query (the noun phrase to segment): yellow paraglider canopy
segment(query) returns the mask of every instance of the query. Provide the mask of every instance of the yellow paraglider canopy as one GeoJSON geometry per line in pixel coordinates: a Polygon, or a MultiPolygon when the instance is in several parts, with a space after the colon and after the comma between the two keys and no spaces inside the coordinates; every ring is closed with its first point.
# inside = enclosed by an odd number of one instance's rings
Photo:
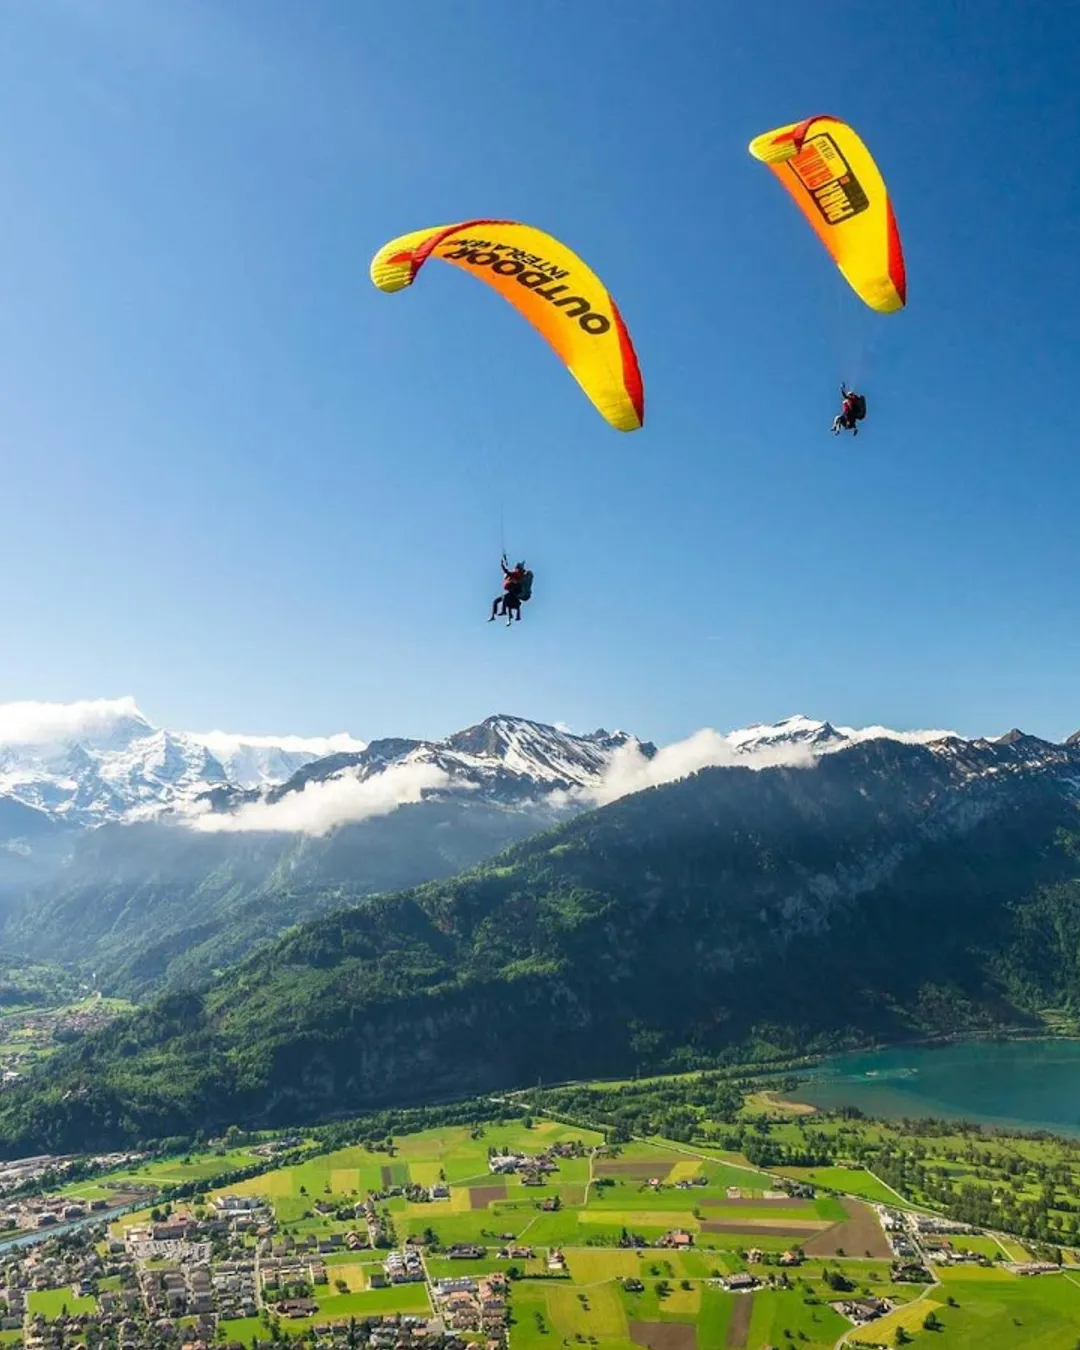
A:
{"type": "Polygon", "coordinates": [[[644,420],[644,390],[636,353],[617,306],[600,280],[574,252],[548,233],[516,221],[474,220],[402,234],[379,250],[371,263],[370,276],[377,289],[390,293],[409,287],[428,257],[435,256],[480,278],[510,301],[551,344],[605,420],[619,431],[639,430],[644,420]]]}
{"type": "Polygon", "coordinates": [[[805,215],[851,287],[870,308],[881,313],[895,312],[906,305],[906,276],[900,236],[884,180],[867,147],[853,129],[841,120],[819,115],[758,136],[749,144],[750,153],[773,170],[805,215]]]}

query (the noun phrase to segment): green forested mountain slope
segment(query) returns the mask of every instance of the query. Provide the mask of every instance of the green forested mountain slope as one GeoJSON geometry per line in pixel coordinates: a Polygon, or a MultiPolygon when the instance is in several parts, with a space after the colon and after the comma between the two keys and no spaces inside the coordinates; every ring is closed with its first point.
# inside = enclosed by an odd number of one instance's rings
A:
{"type": "Polygon", "coordinates": [[[1077,754],[1057,746],[1044,754],[1020,741],[932,748],[875,740],[823,757],[812,769],[716,769],[615,803],[510,849],[493,862],[457,878],[364,903],[291,932],[222,977],[204,994],[175,994],[57,1056],[45,1071],[0,1097],[0,1137],[7,1152],[80,1147],[247,1122],[286,1122],[531,1083],[700,1063],[749,1044],[792,1048],[1033,1021],[1038,1008],[1080,1000],[1080,863],[1062,841],[1077,827],[1077,754]]]}

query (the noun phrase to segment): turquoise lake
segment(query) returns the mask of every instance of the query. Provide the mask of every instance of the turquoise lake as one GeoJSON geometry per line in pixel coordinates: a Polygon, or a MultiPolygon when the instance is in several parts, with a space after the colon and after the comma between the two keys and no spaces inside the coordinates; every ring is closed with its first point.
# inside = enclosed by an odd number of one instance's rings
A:
{"type": "Polygon", "coordinates": [[[970,1042],[940,1047],[906,1047],[846,1055],[824,1063],[791,1095],[823,1109],[852,1105],[869,1115],[885,1118],[936,1116],[1025,1129],[1044,1129],[1080,1138],[1080,1042],[1046,1040],[1010,1043],[970,1042]]]}

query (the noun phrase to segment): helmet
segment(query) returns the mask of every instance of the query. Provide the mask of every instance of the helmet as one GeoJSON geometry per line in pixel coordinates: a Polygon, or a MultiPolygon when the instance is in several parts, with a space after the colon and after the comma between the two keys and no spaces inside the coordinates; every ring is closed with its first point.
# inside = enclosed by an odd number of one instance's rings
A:
{"type": "Polygon", "coordinates": [[[520,561],[515,564],[516,569],[523,571],[525,570],[525,561],[520,561]]]}

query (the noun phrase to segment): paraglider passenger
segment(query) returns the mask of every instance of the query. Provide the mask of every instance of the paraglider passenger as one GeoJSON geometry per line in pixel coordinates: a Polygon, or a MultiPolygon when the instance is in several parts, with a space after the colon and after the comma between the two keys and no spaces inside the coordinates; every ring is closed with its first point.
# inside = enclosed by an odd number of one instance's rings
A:
{"type": "Polygon", "coordinates": [[[506,616],[508,626],[515,619],[520,621],[521,613],[521,597],[526,575],[525,562],[517,562],[513,568],[508,567],[505,554],[500,564],[504,575],[502,595],[496,597],[493,603],[489,622],[493,621],[500,613],[506,616]]]}
{"type": "Polygon", "coordinates": [[[854,435],[858,434],[857,421],[862,419],[865,415],[865,400],[862,395],[847,389],[842,382],[841,387],[842,405],[841,412],[835,417],[832,426],[832,434],[837,435],[842,430],[851,430],[854,435]]]}

